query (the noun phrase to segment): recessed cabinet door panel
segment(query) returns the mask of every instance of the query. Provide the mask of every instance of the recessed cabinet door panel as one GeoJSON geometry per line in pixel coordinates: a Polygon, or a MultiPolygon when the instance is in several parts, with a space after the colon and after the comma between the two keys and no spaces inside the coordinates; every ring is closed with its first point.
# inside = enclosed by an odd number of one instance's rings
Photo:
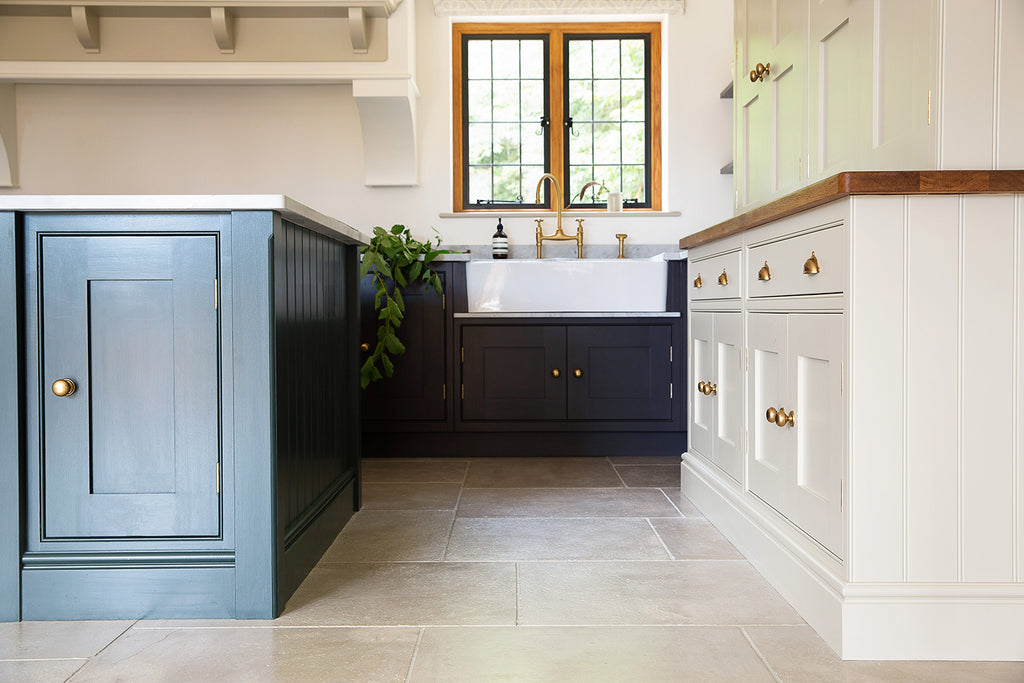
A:
{"type": "Polygon", "coordinates": [[[789,318],[789,384],[795,399],[795,420],[796,443],[794,492],[787,499],[787,515],[809,534],[836,554],[841,555],[842,531],[840,507],[843,440],[841,360],[843,356],[843,318],[839,315],[813,314],[791,314],[789,318]]]}
{"type": "Polygon", "coordinates": [[[534,420],[565,419],[566,384],[565,351],[565,328],[560,326],[482,326],[462,327],[463,361],[462,379],[463,385],[462,416],[463,420],[534,420]]]}
{"type": "Polygon", "coordinates": [[[750,456],[749,471],[749,489],[776,509],[782,510],[792,474],[791,451],[795,439],[788,427],[781,427],[767,419],[769,409],[789,412],[794,407],[785,404],[787,395],[786,376],[786,315],[751,313],[748,317],[748,342],[750,362],[748,401],[750,406],[749,447],[750,456]]]}
{"type": "Polygon", "coordinates": [[[217,247],[213,236],[45,236],[41,236],[41,337],[42,487],[44,538],[110,538],[186,536],[216,536],[220,531],[217,465],[219,458],[218,322],[216,307],[217,247]],[[67,377],[77,384],[75,393],[61,397],[52,392],[51,383],[67,377]]]}
{"type": "Polygon", "coordinates": [[[717,402],[717,422],[714,432],[714,459],[717,465],[738,481],[743,481],[743,464],[742,438],[744,427],[744,405],[743,400],[744,388],[743,357],[744,351],[742,317],[740,313],[716,313],[715,318],[715,356],[717,395],[711,397],[717,402]]]}
{"type": "Polygon", "coordinates": [[[691,447],[710,459],[713,453],[712,446],[715,420],[716,402],[713,396],[703,394],[698,387],[703,383],[713,381],[714,366],[713,355],[714,314],[705,312],[692,312],[689,317],[690,333],[692,339],[690,385],[691,422],[689,432],[691,447]]]}
{"type": "Polygon", "coordinates": [[[672,418],[671,379],[671,327],[666,325],[632,325],[628,326],[572,326],[567,328],[568,345],[567,382],[569,419],[586,420],[668,420],[672,418]]]}

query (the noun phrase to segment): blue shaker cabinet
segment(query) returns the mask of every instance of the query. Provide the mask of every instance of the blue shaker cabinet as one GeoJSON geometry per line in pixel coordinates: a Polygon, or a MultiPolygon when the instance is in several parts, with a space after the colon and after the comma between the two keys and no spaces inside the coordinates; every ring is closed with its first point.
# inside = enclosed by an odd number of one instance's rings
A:
{"type": "Polygon", "coordinates": [[[15,329],[0,360],[0,376],[15,380],[0,387],[0,414],[11,411],[15,419],[0,419],[0,466],[5,494],[0,502],[0,620],[217,617],[274,618],[358,505],[359,424],[357,251],[364,235],[280,196],[226,198],[153,198],[153,210],[140,209],[138,198],[90,198],[90,209],[75,208],[80,198],[7,197],[0,206],[1,330],[15,329]]]}

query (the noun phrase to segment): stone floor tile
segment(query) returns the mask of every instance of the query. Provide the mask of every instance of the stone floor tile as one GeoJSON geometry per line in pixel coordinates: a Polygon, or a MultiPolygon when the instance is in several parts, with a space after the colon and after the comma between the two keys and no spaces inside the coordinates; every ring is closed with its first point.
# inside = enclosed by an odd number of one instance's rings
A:
{"type": "Polygon", "coordinates": [[[454,516],[454,511],[369,510],[356,513],[323,556],[320,563],[347,562],[402,561],[434,561],[442,559],[454,516]]]}
{"type": "Polygon", "coordinates": [[[582,457],[562,457],[522,458],[510,457],[506,458],[476,458],[471,461],[464,486],[468,488],[494,487],[501,488],[563,487],[619,487],[623,485],[610,462],[604,458],[582,457]]]}
{"type": "Polygon", "coordinates": [[[8,681],[12,683],[52,683],[56,681],[65,681],[86,664],[87,659],[58,659],[56,660],[36,660],[0,661],[0,681],[8,681]]]}
{"type": "Polygon", "coordinates": [[[514,625],[516,610],[516,571],[514,563],[447,563],[364,563],[321,565],[314,569],[287,603],[284,613],[275,621],[275,625],[514,625]]]}
{"type": "Polygon", "coordinates": [[[704,517],[700,511],[686,496],[682,494],[680,487],[659,487],[684,517],[704,517]]]}
{"type": "Polygon", "coordinates": [[[123,633],[132,625],[133,621],[124,620],[120,621],[68,621],[0,623],[0,659],[57,659],[86,658],[95,654],[123,633]]]}
{"type": "Polygon", "coordinates": [[[450,561],[561,560],[667,560],[671,558],[646,519],[457,518],[445,558],[450,561]]]}
{"type": "Polygon", "coordinates": [[[378,458],[364,458],[361,462],[361,473],[364,483],[460,483],[464,480],[468,465],[468,460],[420,459],[414,460],[378,458]]]}
{"type": "Polygon", "coordinates": [[[884,661],[844,661],[808,626],[749,626],[744,629],[770,666],[785,683],[817,683],[821,681],[884,683],[895,681],[902,683],[943,683],[966,681],[973,683],[1018,683],[1024,680],[1024,662],[884,661]]]}
{"type": "Polygon", "coordinates": [[[664,465],[616,465],[615,469],[628,487],[677,487],[680,483],[680,469],[678,464],[666,464],[664,465]]]}
{"type": "Polygon", "coordinates": [[[454,510],[458,501],[461,488],[460,483],[364,483],[362,490],[362,510],[454,510]]]}
{"type": "Polygon", "coordinates": [[[778,623],[797,624],[804,622],[782,597],[745,561],[679,561],[675,562],[519,562],[519,623],[535,625],[655,625],[705,624],[730,625],[778,623]]]}
{"type": "Polygon", "coordinates": [[[615,456],[609,456],[607,460],[616,465],[672,465],[679,469],[681,461],[680,455],[619,455],[615,456]]]}
{"type": "Polygon", "coordinates": [[[670,517],[679,515],[677,510],[661,491],[654,489],[600,488],[555,488],[519,489],[489,488],[485,489],[465,489],[459,502],[457,517],[546,517],[550,518],[569,517],[670,517]]]}
{"type": "Polygon", "coordinates": [[[672,518],[668,519],[651,519],[651,524],[675,559],[679,560],[694,559],[742,560],[744,557],[710,522],[703,518],[672,518]]]}
{"type": "Polygon", "coordinates": [[[83,667],[74,679],[75,683],[122,681],[216,681],[220,683],[274,681],[405,681],[420,629],[350,628],[305,629],[301,628],[226,628],[222,629],[132,630],[83,667]]]}
{"type": "Polygon", "coordinates": [[[773,681],[772,677],[737,628],[695,627],[520,627],[516,628],[479,628],[425,629],[410,676],[410,681],[428,683],[439,681],[472,683],[492,681],[642,681],[646,683],[690,681],[773,681]]]}

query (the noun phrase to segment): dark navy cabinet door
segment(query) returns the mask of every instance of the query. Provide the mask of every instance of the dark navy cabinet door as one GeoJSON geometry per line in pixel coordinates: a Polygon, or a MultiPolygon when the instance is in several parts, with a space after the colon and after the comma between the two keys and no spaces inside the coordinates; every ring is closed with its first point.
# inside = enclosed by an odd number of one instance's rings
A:
{"type": "Polygon", "coordinates": [[[211,536],[220,534],[218,464],[219,460],[218,313],[216,307],[217,245],[215,236],[91,235],[44,235],[40,237],[40,386],[42,429],[42,496],[44,539],[211,536]],[[78,387],[72,395],[57,397],[52,388],[56,379],[72,379],[78,387]]]}

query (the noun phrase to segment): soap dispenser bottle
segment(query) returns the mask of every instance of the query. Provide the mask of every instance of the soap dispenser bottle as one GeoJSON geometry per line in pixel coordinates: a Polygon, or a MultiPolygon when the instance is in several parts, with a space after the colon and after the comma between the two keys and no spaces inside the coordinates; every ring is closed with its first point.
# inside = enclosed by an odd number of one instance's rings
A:
{"type": "Polygon", "coordinates": [[[492,238],[492,259],[508,259],[508,238],[503,229],[500,216],[499,218],[496,231],[492,238]]]}

